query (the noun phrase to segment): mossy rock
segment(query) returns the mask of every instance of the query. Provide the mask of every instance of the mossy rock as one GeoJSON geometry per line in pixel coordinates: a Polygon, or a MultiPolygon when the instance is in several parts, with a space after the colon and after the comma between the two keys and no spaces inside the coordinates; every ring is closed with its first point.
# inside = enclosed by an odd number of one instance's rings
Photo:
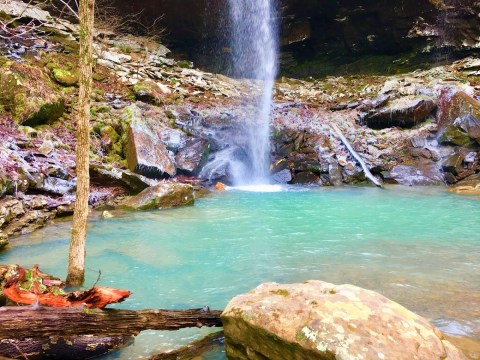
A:
{"type": "Polygon", "coordinates": [[[176,183],[166,183],[154,186],[153,186],[146,189],[137,195],[128,199],[121,204],[120,207],[129,210],[147,210],[164,209],[181,206],[189,206],[194,204],[194,190],[191,185],[176,183]]]}
{"type": "Polygon", "coordinates": [[[161,91],[155,83],[148,81],[143,82],[139,82],[133,85],[131,89],[135,100],[141,101],[147,103],[154,105],[158,105],[161,103],[162,95],[161,91]]]}
{"type": "Polygon", "coordinates": [[[1,176],[0,177],[0,198],[7,194],[12,194],[14,191],[14,185],[10,179],[5,175],[1,176]]]}
{"type": "Polygon", "coordinates": [[[44,70],[26,63],[14,63],[6,62],[0,73],[0,111],[5,111],[10,113],[15,121],[19,124],[30,126],[35,126],[43,124],[51,124],[63,115],[65,108],[65,102],[62,94],[56,87],[44,70]]]}
{"type": "Polygon", "coordinates": [[[38,125],[45,124],[50,124],[59,119],[63,114],[65,110],[65,103],[63,98],[62,98],[52,103],[45,103],[35,112],[29,115],[25,120],[21,122],[24,125],[34,127],[38,125]]]}
{"type": "Polygon", "coordinates": [[[470,136],[459,128],[453,125],[450,125],[443,134],[439,137],[439,143],[444,144],[451,144],[467,148],[471,148],[475,146],[475,141],[469,137],[470,136]]]}
{"type": "Polygon", "coordinates": [[[65,69],[61,68],[54,68],[52,71],[52,75],[54,80],[60,85],[69,87],[70,86],[77,86],[79,81],[79,76],[78,72],[65,69]]]}

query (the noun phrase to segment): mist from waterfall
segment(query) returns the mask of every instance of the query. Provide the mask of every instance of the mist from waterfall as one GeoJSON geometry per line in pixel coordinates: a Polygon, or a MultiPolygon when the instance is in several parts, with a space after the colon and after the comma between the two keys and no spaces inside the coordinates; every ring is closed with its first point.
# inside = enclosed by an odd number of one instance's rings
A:
{"type": "Polygon", "coordinates": [[[231,36],[231,44],[234,76],[258,80],[261,88],[261,93],[256,102],[255,119],[245,119],[246,142],[244,148],[248,163],[245,170],[233,175],[235,184],[264,184],[269,183],[270,141],[270,119],[274,82],[277,70],[277,46],[278,46],[274,0],[229,0],[228,4],[232,29],[231,36]]]}

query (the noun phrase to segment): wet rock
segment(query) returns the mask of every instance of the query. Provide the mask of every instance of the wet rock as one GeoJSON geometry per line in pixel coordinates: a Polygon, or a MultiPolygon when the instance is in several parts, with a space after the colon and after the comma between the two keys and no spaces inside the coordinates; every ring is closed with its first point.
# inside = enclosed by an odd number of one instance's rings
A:
{"type": "Polygon", "coordinates": [[[293,178],[292,179],[292,175],[289,169],[284,169],[277,172],[276,172],[272,175],[272,179],[275,183],[280,184],[286,184],[291,182],[293,178]]]}
{"type": "Polygon", "coordinates": [[[423,137],[418,136],[414,136],[411,140],[411,143],[414,148],[424,148],[426,145],[426,139],[423,137]]]}
{"type": "Polygon", "coordinates": [[[450,359],[467,360],[463,354],[444,338],[443,334],[425,319],[377,293],[350,285],[336,285],[320,281],[309,281],[302,284],[286,284],[266,283],[247,293],[236,297],[231,300],[221,316],[224,327],[226,352],[229,358],[240,359],[389,359],[408,360],[415,359],[430,360],[450,359]]]}
{"type": "Polygon", "coordinates": [[[194,204],[194,188],[190,185],[175,183],[169,183],[167,184],[161,184],[147,188],[137,195],[127,200],[120,204],[120,207],[131,210],[146,210],[163,209],[194,204]]]}
{"type": "Polygon", "coordinates": [[[443,133],[438,139],[439,144],[454,145],[467,148],[472,148],[477,143],[473,140],[472,140],[468,134],[458,127],[454,125],[450,125],[443,133]]]}
{"type": "Polygon", "coordinates": [[[338,186],[342,184],[342,171],[337,161],[333,159],[332,159],[330,163],[328,168],[330,183],[335,186],[338,186]]]}
{"type": "Polygon", "coordinates": [[[186,142],[184,147],[180,149],[176,155],[175,160],[177,168],[179,171],[188,175],[197,173],[206,161],[208,157],[209,153],[209,143],[207,140],[198,138],[188,138],[186,142]]]}
{"type": "Polygon", "coordinates": [[[186,146],[187,140],[187,134],[181,130],[168,128],[162,128],[157,131],[162,142],[166,145],[167,149],[171,151],[176,152],[180,149],[186,146]]]}
{"type": "Polygon", "coordinates": [[[8,243],[8,238],[0,229],[0,249],[1,249],[7,245],[8,243]]]}
{"type": "Polygon", "coordinates": [[[474,174],[458,182],[457,186],[463,186],[478,187],[476,188],[480,187],[480,173],[476,174],[474,174]]]}
{"type": "Polygon", "coordinates": [[[459,152],[450,156],[443,162],[442,167],[443,171],[447,173],[450,173],[454,175],[458,175],[464,170],[463,163],[465,156],[463,153],[459,152]]]}
{"type": "Polygon", "coordinates": [[[316,174],[312,172],[306,171],[303,172],[295,173],[292,182],[294,184],[302,184],[306,185],[315,184],[321,184],[321,180],[319,176],[316,174]]]}
{"type": "Polygon", "coordinates": [[[424,162],[420,161],[415,165],[398,165],[392,168],[385,179],[390,182],[394,182],[399,184],[411,186],[418,185],[424,185],[443,184],[443,177],[437,165],[429,161],[425,160],[424,162]]]}
{"type": "Polygon", "coordinates": [[[140,118],[134,118],[130,124],[128,134],[128,140],[126,148],[126,157],[129,169],[132,171],[150,178],[161,178],[174,176],[176,172],[174,163],[166,147],[161,141],[157,133],[152,130],[147,123],[140,118]]]}
{"type": "Polygon", "coordinates": [[[410,128],[426,120],[427,116],[431,114],[436,107],[435,103],[431,99],[427,99],[415,97],[406,97],[390,101],[386,106],[379,109],[371,110],[367,113],[363,119],[367,126],[374,129],[382,129],[395,126],[406,128],[410,128]]]}
{"type": "Polygon", "coordinates": [[[480,118],[476,118],[470,114],[466,114],[455,119],[453,125],[461,129],[468,134],[470,138],[480,144],[480,118]]]}
{"type": "Polygon", "coordinates": [[[112,213],[106,210],[102,212],[101,217],[105,219],[113,218],[115,216],[112,213]]]}
{"type": "Polygon", "coordinates": [[[438,102],[438,108],[439,108],[437,116],[438,131],[441,132],[443,131],[453,124],[456,119],[466,115],[469,115],[479,121],[480,121],[480,102],[475,99],[464,92],[449,88],[444,88],[441,92],[438,102]]]}

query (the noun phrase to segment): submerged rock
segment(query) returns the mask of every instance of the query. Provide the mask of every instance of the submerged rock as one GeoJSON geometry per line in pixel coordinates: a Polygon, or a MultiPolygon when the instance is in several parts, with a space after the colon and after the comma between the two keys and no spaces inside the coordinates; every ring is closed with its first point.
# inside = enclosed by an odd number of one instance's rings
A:
{"type": "Polygon", "coordinates": [[[0,233],[0,249],[1,249],[7,245],[8,243],[8,238],[1,230],[0,233]]]}
{"type": "Polygon", "coordinates": [[[232,359],[388,359],[405,360],[420,359],[424,360],[467,359],[461,352],[445,339],[442,333],[426,320],[380,294],[351,285],[336,285],[320,281],[309,281],[303,284],[287,284],[265,283],[248,293],[236,297],[230,301],[222,315],[227,356],[232,359]]]}
{"type": "Polygon", "coordinates": [[[191,185],[175,183],[166,183],[147,188],[137,195],[127,200],[120,204],[120,207],[131,210],[146,210],[163,209],[194,204],[194,190],[191,185]]]}

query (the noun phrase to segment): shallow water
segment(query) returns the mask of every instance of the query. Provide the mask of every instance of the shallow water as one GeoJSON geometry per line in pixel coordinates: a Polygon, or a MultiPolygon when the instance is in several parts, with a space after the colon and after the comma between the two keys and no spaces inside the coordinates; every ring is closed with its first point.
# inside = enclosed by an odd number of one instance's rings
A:
{"type": "MultiPolygon", "coordinates": [[[[387,190],[368,188],[309,189],[295,188],[280,192],[257,192],[233,190],[198,201],[195,206],[163,211],[131,213],[116,213],[113,219],[102,219],[94,215],[89,225],[87,252],[87,286],[92,284],[102,270],[101,285],[130,289],[133,293],[130,299],[116,307],[137,309],[148,308],[195,308],[207,305],[213,308],[223,308],[231,297],[267,281],[288,283],[316,279],[337,283],[350,283],[377,291],[431,320],[443,330],[451,334],[480,338],[480,203],[478,198],[453,195],[434,188],[415,189],[394,187],[387,190]]],[[[13,245],[0,253],[0,263],[20,263],[28,267],[38,262],[42,270],[65,278],[70,222],[62,222],[15,240],[13,245]]],[[[211,331],[207,329],[188,329],[177,332],[146,332],[137,338],[135,345],[115,354],[110,358],[135,359],[183,344],[211,331]]],[[[219,349],[203,358],[208,359],[224,359],[223,350],[219,349]]]]}

